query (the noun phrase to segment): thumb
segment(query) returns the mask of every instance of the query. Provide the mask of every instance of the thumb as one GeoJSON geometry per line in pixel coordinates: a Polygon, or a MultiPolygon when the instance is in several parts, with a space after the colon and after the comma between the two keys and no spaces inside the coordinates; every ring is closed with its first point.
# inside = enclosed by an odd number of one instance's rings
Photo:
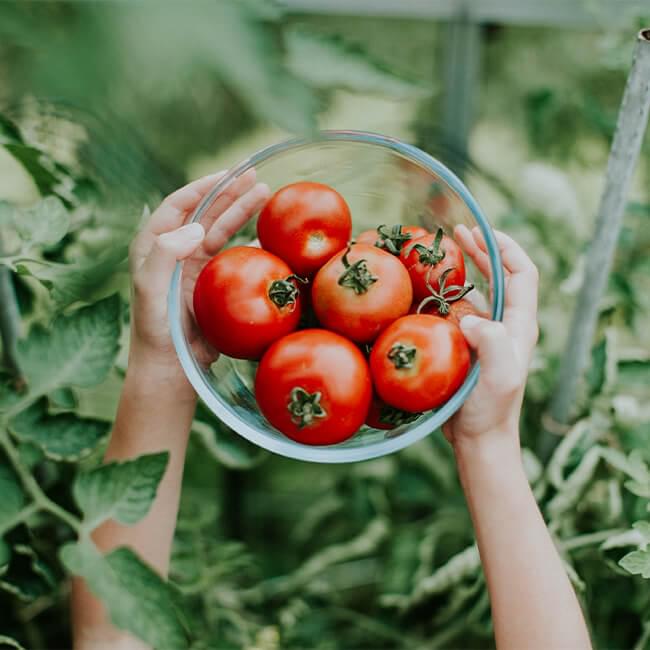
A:
{"type": "Polygon", "coordinates": [[[469,345],[476,351],[482,370],[486,375],[496,378],[504,368],[509,367],[512,357],[512,343],[503,323],[471,315],[467,315],[461,320],[460,327],[469,345]]]}
{"type": "Polygon", "coordinates": [[[136,285],[144,287],[154,295],[160,295],[166,292],[174,270],[176,263],[192,254],[204,239],[205,233],[202,225],[198,223],[191,223],[169,232],[157,236],[148,255],[136,276],[136,285]]]}

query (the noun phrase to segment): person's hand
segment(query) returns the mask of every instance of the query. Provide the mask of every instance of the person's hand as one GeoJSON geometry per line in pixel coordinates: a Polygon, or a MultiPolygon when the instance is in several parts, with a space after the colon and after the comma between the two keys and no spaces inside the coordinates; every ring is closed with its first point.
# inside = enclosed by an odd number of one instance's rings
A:
{"type": "MultiPolygon", "coordinates": [[[[171,278],[177,261],[185,259],[182,290],[188,313],[192,313],[192,299],[194,284],[202,268],[225,244],[262,206],[271,193],[267,185],[256,182],[256,170],[249,170],[230,184],[217,198],[201,222],[183,225],[189,215],[225,172],[221,172],[198,179],[169,195],[154,212],[132,243],[130,254],[130,265],[133,283],[131,346],[129,366],[132,360],[141,363],[143,358],[170,373],[182,375],[170,335],[167,316],[167,295],[171,278]]],[[[208,360],[217,356],[193,331],[197,358],[208,360]]]]}
{"type": "MultiPolygon", "coordinates": [[[[466,316],[460,323],[465,338],[476,353],[480,364],[480,373],[477,385],[459,412],[443,426],[443,431],[448,440],[456,447],[467,441],[518,436],[518,424],[528,370],[538,337],[537,308],[538,270],[520,246],[506,234],[496,231],[495,235],[500,251],[506,278],[505,308],[503,322],[498,322],[476,316],[466,316]]],[[[464,225],[455,228],[456,241],[486,277],[490,280],[490,266],[485,243],[478,227],[471,231],[464,225]]]]}

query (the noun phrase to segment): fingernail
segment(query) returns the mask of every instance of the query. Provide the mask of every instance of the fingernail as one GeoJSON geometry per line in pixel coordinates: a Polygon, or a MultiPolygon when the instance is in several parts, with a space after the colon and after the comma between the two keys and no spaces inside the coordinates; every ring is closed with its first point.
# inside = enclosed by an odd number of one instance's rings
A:
{"type": "Polygon", "coordinates": [[[205,235],[204,227],[198,222],[194,222],[183,226],[176,230],[177,235],[181,237],[187,241],[198,241],[202,240],[205,235]]]}
{"type": "Polygon", "coordinates": [[[472,315],[468,315],[463,317],[460,322],[460,326],[463,331],[467,331],[475,327],[481,323],[483,319],[479,317],[472,315]]]}

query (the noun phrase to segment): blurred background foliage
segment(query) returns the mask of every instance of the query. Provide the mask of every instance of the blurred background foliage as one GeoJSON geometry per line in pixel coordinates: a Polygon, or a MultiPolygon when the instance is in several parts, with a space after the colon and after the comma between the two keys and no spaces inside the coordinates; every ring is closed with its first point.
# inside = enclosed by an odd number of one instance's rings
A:
{"type": "MultiPolygon", "coordinates": [[[[128,302],[126,250],[143,210],[190,177],[228,167],[289,132],[308,133],[317,127],[366,129],[405,138],[442,157],[451,158],[440,135],[446,24],[421,20],[291,14],[264,0],[182,3],[5,2],[0,4],[0,215],[4,242],[2,258],[18,300],[22,336],[33,322],[45,322],[117,292],[128,302]]],[[[630,563],[618,562],[632,553],[647,554],[650,483],[650,229],[650,138],[646,139],[592,356],[573,426],[549,460],[539,453],[540,432],[581,275],[583,253],[591,230],[638,19],[633,15],[627,24],[584,31],[486,25],[477,112],[469,140],[466,179],[493,222],[521,240],[541,270],[540,345],[531,374],[522,422],[527,473],[587,614],[596,647],[650,649],[650,588],[630,563]]],[[[242,442],[199,406],[190,445],[172,577],[190,605],[194,648],[369,648],[477,648],[493,646],[488,599],[468,515],[449,448],[439,433],[394,456],[351,466],[316,466],[271,456],[242,442]]],[[[109,350],[107,370],[88,386],[71,389],[65,381],[47,396],[46,413],[11,429],[21,462],[54,501],[75,512],[69,488],[77,467],[96,465],[114,411],[126,363],[127,327],[121,327],[120,353],[109,350]],[[63,437],[70,448],[53,450],[49,436],[63,437]],[[85,433],[74,433],[81,418],[85,433]]],[[[0,509],[0,613],[0,646],[14,639],[29,648],[70,648],[67,608],[68,588],[56,549],[71,536],[63,523],[43,512],[6,532],[0,509]]],[[[0,455],[0,482],[5,501],[24,508],[16,478],[0,455]]],[[[9,365],[0,394],[0,413],[16,402],[9,365]]]]}

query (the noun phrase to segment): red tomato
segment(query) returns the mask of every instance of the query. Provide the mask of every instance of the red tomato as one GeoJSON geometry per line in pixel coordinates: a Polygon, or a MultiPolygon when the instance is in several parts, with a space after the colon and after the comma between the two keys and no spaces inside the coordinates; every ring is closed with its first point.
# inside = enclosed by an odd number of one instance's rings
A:
{"type": "Polygon", "coordinates": [[[239,246],[221,252],[207,263],[199,275],[194,289],[193,300],[195,316],[200,329],[207,341],[220,352],[235,358],[248,359],[258,359],[272,342],[296,329],[301,315],[301,301],[296,279],[288,265],[276,256],[259,248],[239,246]]]}
{"type": "Polygon", "coordinates": [[[307,182],[299,182],[282,187],[269,200],[261,211],[257,225],[257,231],[262,247],[272,252],[289,264],[295,273],[303,277],[310,277],[336,253],[346,246],[351,237],[351,218],[349,209],[343,197],[331,187],[319,183],[307,182]]]}
{"type": "Polygon", "coordinates": [[[261,411],[272,425],[291,439],[310,445],[326,445],[338,443],[352,436],[363,424],[369,409],[372,393],[369,368],[360,350],[349,341],[335,333],[319,329],[309,329],[293,333],[275,342],[267,351],[260,362],[255,381],[255,395],[261,411]]]}
{"type": "Polygon", "coordinates": [[[397,258],[378,248],[364,244],[355,244],[336,255],[317,273],[312,285],[312,302],[315,313],[322,326],[339,333],[354,341],[361,343],[370,342],[391,322],[408,312],[412,299],[412,289],[408,274],[397,258]]]}
{"type": "Polygon", "coordinates": [[[454,269],[448,275],[446,284],[463,286],[465,281],[465,266],[462,251],[454,241],[443,233],[442,229],[438,229],[436,234],[429,234],[414,240],[405,246],[399,256],[409,272],[416,300],[421,300],[431,294],[427,281],[435,291],[439,290],[439,278],[448,269],[454,269]]]}
{"type": "Polygon", "coordinates": [[[422,227],[414,225],[403,226],[398,224],[393,226],[382,225],[374,230],[367,230],[361,233],[356,239],[356,243],[362,243],[376,246],[389,252],[398,256],[402,248],[408,242],[414,239],[427,235],[428,231],[422,227]]]}
{"type": "Polygon", "coordinates": [[[419,418],[422,413],[411,413],[397,409],[385,403],[375,395],[373,398],[366,420],[366,424],[370,427],[378,429],[387,430],[393,429],[405,424],[413,422],[419,418]]]}
{"type": "Polygon", "coordinates": [[[463,383],[470,368],[470,354],[468,346],[459,327],[447,320],[433,315],[420,314],[406,316],[396,321],[383,332],[374,344],[370,357],[371,373],[375,388],[380,398],[390,405],[402,410],[414,413],[433,409],[445,403],[463,383]]]}

